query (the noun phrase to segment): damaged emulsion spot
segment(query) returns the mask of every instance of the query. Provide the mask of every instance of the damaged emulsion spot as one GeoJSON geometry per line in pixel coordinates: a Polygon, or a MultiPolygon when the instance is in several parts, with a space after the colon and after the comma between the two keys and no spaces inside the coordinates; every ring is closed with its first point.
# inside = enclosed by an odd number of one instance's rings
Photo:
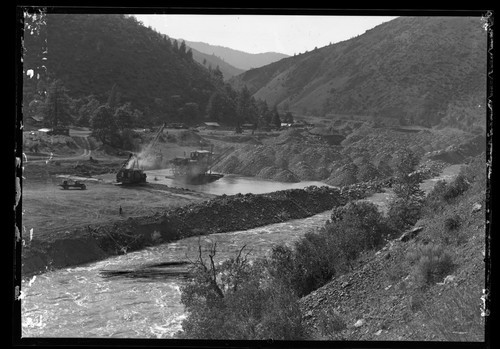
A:
{"type": "Polygon", "coordinates": [[[19,203],[21,196],[21,190],[20,177],[16,177],[15,182],[16,189],[14,209],[16,209],[19,203]]]}

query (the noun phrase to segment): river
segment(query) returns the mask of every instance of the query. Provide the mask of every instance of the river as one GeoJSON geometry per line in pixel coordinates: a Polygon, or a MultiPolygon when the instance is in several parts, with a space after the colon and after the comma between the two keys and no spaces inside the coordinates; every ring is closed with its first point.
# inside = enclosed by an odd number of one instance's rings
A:
{"type": "MultiPolygon", "coordinates": [[[[310,230],[323,226],[329,216],[329,212],[325,212],[303,219],[294,220],[243,231],[208,235],[201,238],[193,237],[127,254],[82,266],[52,271],[22,281],[22,337],[74,337],[97,338],[115,337],[122,338],[168,338],[180,330],[184,312],[179,289],[183,282],[182,278],[151,278],[103,277],[100,270],[144,270],[155,268],[154,265],[167,262],[191,260],[196,259],[199,241],[204,249],[208,248],[213,242],[217,242],[217,257],[221,260],[233,255],[245,244],[251,252],[250,257],[255,258],[265,255],[273,245],[280,243],[291,244],[310,230]]],[[[446,168],[440,176],[423,183],[422,188],[428,191],[438,179],[450,179],[458,172],[459,166],[455,165],[446,168]]],[[[273,185],[286,186],[291,184],[271,182],[264,185],[262,182],[244,178],[241,182],[241,188],[248,188],[249,183],[260,184],[253,192],[262,192],[264,187],[273,185]]],[[[389,192],[374,195],[369,200],[384,208],[393,193],[389,192]]],[[[215,182],[203,189],[213,192],[220,190],[215,182]]],[[[233,188],[238,185],[238,179],[227,176],[233,183],[233,188]]]]}

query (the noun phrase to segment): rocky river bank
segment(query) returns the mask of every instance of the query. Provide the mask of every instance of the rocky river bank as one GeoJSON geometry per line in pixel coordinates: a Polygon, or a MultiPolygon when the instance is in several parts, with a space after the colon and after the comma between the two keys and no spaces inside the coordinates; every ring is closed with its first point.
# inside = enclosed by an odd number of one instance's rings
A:
{"type": "Polygon", "coordinates": [[[149,216],[128,219],[123,221],[107,224],[89,225],[77,228],[71,231],[57,232],[43,239],[34,239],[24,244],[22,256],[22,273],[24,277],[43,272],[47,270],[73,266],[88,263],[151,246],[173,241],[186,237],[250,229],[256,227],[289,220],[308,217],[346,203],[350,200],[361,199],[390,186],[390,179],[385,181],[369,182],[338,188],[325,186],[321,187],[312,186],[304,189],[292,189],[263,194],[250,194],[222,195],[213,199],[156,213],[149,216]]]}

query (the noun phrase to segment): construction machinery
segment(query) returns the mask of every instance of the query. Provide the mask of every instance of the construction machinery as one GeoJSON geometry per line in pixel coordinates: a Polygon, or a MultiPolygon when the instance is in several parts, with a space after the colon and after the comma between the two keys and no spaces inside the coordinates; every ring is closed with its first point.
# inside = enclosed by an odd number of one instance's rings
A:
{"type": "Polygon", "coordinates": [[[139,154],[131,153],[128,159],[123,163],[116,176],[116,180],[119,184],[132,185],[137,185],[141,184],[146,183],[147,176],[144,172],[142,165],[144,163],[150,163],[150,158],[154,155],[151,154],[151,150],[158,141],[163,130],[166,124],[161,125],[153,137],[153,138],[146,148],[139,154]]]}
{"type": "Polygon", "coordinates": [[[213,145],[211,150],[195,150],[191,151],[189,157],[177,157],[171,160],[172,170],[174,177],[182,180],[189,184],[206,184],[217,180],[223,177],[223,174],[212,173],[211,170],[212,166],[221,159],[224,154],[219,155],[215,160],[214,158],[213,145]]]}
{"type": "Polygon", "coordinates": [[[116,177],[116,181],[121,184],[133,185],[146,183],[146,179],[147,175],[144,172],[139,166],[139,160],[136,154],[131,153],[127,161],[125,162],[117,173],[116,177]]]}

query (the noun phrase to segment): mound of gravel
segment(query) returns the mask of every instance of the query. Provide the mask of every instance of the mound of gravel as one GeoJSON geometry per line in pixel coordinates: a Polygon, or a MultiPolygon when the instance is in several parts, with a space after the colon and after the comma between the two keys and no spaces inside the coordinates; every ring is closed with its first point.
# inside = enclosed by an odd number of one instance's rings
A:
{"type": "Polygon", "coordinates": [[[317,175],[317,180],[321,181],[327,179],[330,175],[330,171],[325,167],[321,167],[317,169],[316,177],[317,175]]]}
{"type": "Polygon", "coordinates": [[[293,172],[299,179],[303,181],[312,180],[316,180],[318,176],[317,177],[316,171],[311,168],[311,166],[305,162],[301,161],[293,166],[293,172]]]}
{"type": "Polygon", "coordinates": [[[327,180],[326,183],[335,186],[344,186],[353,184],[357,182],[358,166],[351,162],[351,163],[342,166],[333,172],[327,180]]]}
{"type": "Polygon", "coordinates": [[[293,183],[300,182],[300,179],[293,173],[289,170],[284,169],[282,170],[281,170],[273,176],[273,180],[279,181],[282,182],[288,182],[293,183]]]}
{"type": "Polygon", "coordinates": [[[273,177],[283,169],[281,169],[275,166],[268,166],[270,167],[265,167],[260,170],[257,174],[257,178],[258,177],[266,179],[275,178],[273,177]]]}
{"type": "Polygon", "coordinates": [[[378,172],[380,173],[381,177],[385,177],[392,176],[394,171],[393,170],[389,165],[387,162],[382,160],[383,161],[380,161],[377,167],[378,172]]]}
{"type": "Polygon", "coordinates": [[[225,159],[220,162],[219,164],[215,165],[213,169],[218,172],[227,173],[236,173],[237,170],[240,166],[241,162],[237,155],[231,155],[225,159]]]}
{"type": "Polygon", "coordinates": [[[297,129],[291,129],[281,133],[279,136],[274,139],[274,143],[277,144],[284,144],[299,143],[303,144],[306,140],[305,132],[303,130],[297,129]]]}
{"type": "Polygon", "coordinates": [[[363,162],[359,167],[357,177],[358,180],[364,182],[379,179],[383,177],[376,167],[370,162],[363,162]]]}

